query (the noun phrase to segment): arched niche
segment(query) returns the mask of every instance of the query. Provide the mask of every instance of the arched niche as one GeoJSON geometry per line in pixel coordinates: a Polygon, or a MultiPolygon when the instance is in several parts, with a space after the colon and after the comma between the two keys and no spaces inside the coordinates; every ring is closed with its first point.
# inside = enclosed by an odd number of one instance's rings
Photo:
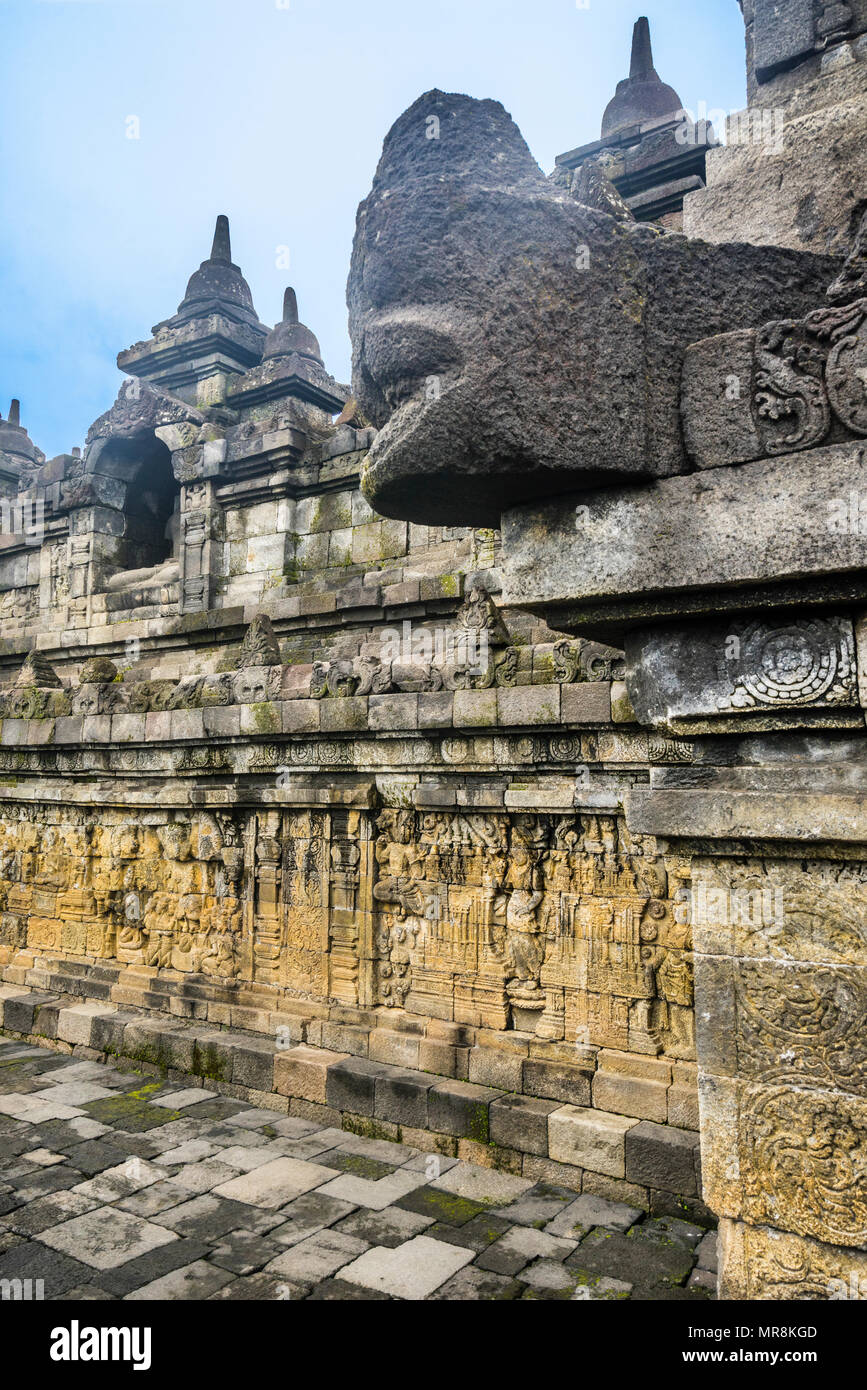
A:
{"type": "Polygon", "coordinates": [[[123,522],[117,526],[113,562],[114,574],[109,582],[109,589],[123,587],[122,575],[129,574],[131,583],[144,584],[151,570],[155,582],[168,582],[177,577],[180,486],[173,474],[170,450],[149,427],[130,434],[112,436],[100,442],[88,460],[88,471],[100,480],[97,487],[101,502],[122,514],[123,522]],[[166,568],[174,563],[175,573],[166,568]]]}

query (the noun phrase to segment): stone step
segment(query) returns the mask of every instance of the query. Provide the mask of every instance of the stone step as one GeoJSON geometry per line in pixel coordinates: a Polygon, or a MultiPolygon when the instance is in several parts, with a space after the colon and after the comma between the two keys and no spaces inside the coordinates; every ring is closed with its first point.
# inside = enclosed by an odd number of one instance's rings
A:
{"type": "Polygon", "coordinates": [[[274,986],[257,985],[112,963],[95,963],[68,957],[38,957],[22,952],[14,964],[0,967],[0,979],[41,991],[78,996],[144,1012],[298,1043],[546,1100],[575,1105],[690,1130],[699,1130],[696,1063],[668,1057],[642,1056],[599,1047],[543,1040],[515,1031],[495,1032],[463,1023],[427,1019],[399,1010],[291,998],[274,986]]]}
{"type": "MultiPolygon", "coordinates": [[[[401,1047],[394,1062],[335,1050],[293,1037],[291,1027],[273,1036],[179,1018],[76,994],[22,986],[13,982],[0,985],[0,1029],[4,1034],[94,1058],[192,1080],[262,1106],[376,1137],[407,1143],[538,1180],[546,1180],[613,1200],[625,1200],[658,1214],[708,1215],[699,1195],[698,1137],[695,1132],[544,1097],[522,1094],[502,1086],[480,1084],[405,1064],[427,1041],[410,1031],[391,1033],[401,1047]]],[[[380,1029],[378,1052],[388,1057],[388,1030],[380,1029]]],[[[70,970],[67,982],[87,978],[70,970]]]]}

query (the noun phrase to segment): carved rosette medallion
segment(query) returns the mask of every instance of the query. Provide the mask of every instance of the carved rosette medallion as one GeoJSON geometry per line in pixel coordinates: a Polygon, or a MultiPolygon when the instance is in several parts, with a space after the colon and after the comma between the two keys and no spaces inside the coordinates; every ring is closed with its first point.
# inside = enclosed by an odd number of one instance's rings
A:
{"type": "Polygon", "coordinates": [[[841,625],[832,625],[820,619],[797,619],[783,627],[754,623],[743,634],[733,694],[721,702],[721,710],[733,710],[760,706],[793,707],[817,704],[851,704],[856,696],[856,677],[855,656],[851,640],[841,625]]]}

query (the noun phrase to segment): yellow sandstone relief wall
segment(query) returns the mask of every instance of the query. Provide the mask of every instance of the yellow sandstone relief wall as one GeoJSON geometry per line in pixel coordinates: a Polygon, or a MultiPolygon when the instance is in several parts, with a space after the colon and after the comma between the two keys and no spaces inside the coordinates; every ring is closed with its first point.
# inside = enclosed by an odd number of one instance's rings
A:
{"type": "Polygon", "coordinates": [[[271,988],[297,998],[390,1008],[495,1030],[517,1029],[544,1039],[688,1059],[695,1056],[688,862],[659,853],[653,840],[630,835],[616,815],[462,814],[390,808],[381,811],[272,809],[223,812],[123,811],[19,805],[11,801],[0,808],[0,946],[47,955],[69,955],[271,988]]]}

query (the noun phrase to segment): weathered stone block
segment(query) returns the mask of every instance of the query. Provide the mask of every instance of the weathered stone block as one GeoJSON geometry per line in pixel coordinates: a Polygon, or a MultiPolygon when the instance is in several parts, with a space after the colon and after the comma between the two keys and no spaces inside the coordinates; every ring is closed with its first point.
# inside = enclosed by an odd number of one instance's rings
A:
{"type": "Polygon", "coordinates": [[[575,1066],[562,1062],[550,1062],[529,1057],[523,1064],[521,1088],[525,1094],[541,1097],[579,1106],[589,1106],[591,1102],[591,1085],[594,1072],[594,1065],[575,1066]]]}
{"type": "Polygon", "coordinates": [[[413,604],[418,603],[420,596],[420,586],[418,580],[409,580],[385,586],[382,595],[384,604],[388,606],[396,606],[404,604],[413,604]]]}
{"type": "Polygon", "coordinates": [[[428,1128],[427,1101],[428,1093],[436,1079],[417,1072],[394,1070],[375,1079],[375,1118],[418,1128],[428,1128]]]}
{"type": "Polygon", "coordinates": [[[584,1174],[582,1185],[582,1192],[611,1202],[624,1204],[646,1210],[650,1210],[650,1193],[649,1189],[630,1182],[587,1169],[584,1174]]]}
{"type": "Polygon", "coordinates": [[[171,711],[170,735],[173,740],[181,741],[196,740],[204,737],[203,709],[178,709],[171,711]]]}
{"type": "Polygon", "coordinates": [[[368,702],[366,697],[348,697],[335,699],[325,699],[320,702],[320,724],[322,732],[341,732],[366,729],[368,722],[368,702]]]}
{"type": "MultiPolygon", "coordinates": [[[[180,1025],[170,1018],[150,1017],[140,1014],[125,1027],[123,1041],[123,1054],[131,1059],[161,1067],[177,1066],[185,1070],[194,1070],[196,1035],[190,1032],[179,1032],[180,1025]]],[[[224,1079],[229,1080],[231,1076],[231,1067],[227,1066],[224,1079]]]]}
{"type": "Polygon", "coordinates": [[[762,729],[789,722],[793,698],[802,709],[823,709],[844,719],[846,707],[858,705],[854,663],[854,634],[851,618],[825,613],[798,619],[789,617],[761,622],[732,618],[725,622],[705,622],[698,631],[693,624],[629,634],[626,640],[626,677],[633,706],[642,725],[663,729],[694,731],[728,726],[760,715],[762,729]]]}
{"type": "Polygon", "coordinates": [[[376,1028],[370,1031],[368,1055],[372,1061],[405,1068],[417,1068],[420,1040],[418,1036],[407,1033],[376,1028]]]}
{"type": "Polygon", "coordinates": [[[91,1026],[90,1045],[98,1051],[118,1056],[123,1051],[126,1028],[134,1021],[134,1015],[118,1008],[117,1012],[94,1015],[91,1026]]]}
{"type": "Polygon", "coordinates": [[[260,734],[279,733],[282,729],[281,708],[283,704],[266,701],[240,705],[240,727],[242,733],[253,734],[260,734]]]}
{"type": "Polygon", "coordinates": [[[274,1061],[278,1051],[275,1041],[271,1039],[253,1039],[248,1037],[240,1038],[236,1035],[233,1042],[232,1082],[257,1090],[271,1092],[274,1086],[274,1061]]]}
{"type": "Polygon", "coordinates": [[[58,1023],[62,1005],[59,1000],[53,1003],[44,1005],[39,1008],[36,1013],[33,1026],[34,1036],[52,1039],[58,1036],[58,1023]]]}
{"type": "Polygon", "coordinates": [[[633,1182],[686,1195],[697,1195],[696,1160],[699,1138],[696,1133],[646,1121],[631,1128],[626,1137],[626,1177],[633,1182]]]}
{"type": "Polygon", "coordinates": [[[367,1057],[369,1052],[370,1029],[362,1025],[355,1025],[322,1019],[320,1027],[320,1033],[317,1044],[330,1050],[349,1054],[354,1057],[367,1057]]]}
{"type": "Polygon", "coordinates": [[[790,608],[792,591],[785,580],[798,581],[800,593],[828,593],[828,575],[844,576],[864,566],[867,540],[857,527],[829,528],[828,521],[840,499],[867,491],[867,458],[854,442],[662,479],[650,489],[614,488],[582,495],[582,544],[575,545],[574,510],[558,502],[519,508],[503,517],[504,545],[510,555],[502,601],[508,606],[532,605],[554,623],[568,610],[569,631],[613,641],[640,616],[652,611],[655,621],[683,617],[686,591],[709,594],[704,610],[688,605],[695,619],[745,607],[742,585],[769,585],[769,597],[762,610],[766,618],[775,602],[782,610],[790,608]],[[772,499],[768,506],[755,508],[756,496],[772,499]]]}
{"type": "Polygon", "coordinates": [[[4,1021],[4,1013],[6,1002],[17,997],[23,997],[29,992],[22,986],[17,985],[0,983],[0,1026],[5,1026],[4,1021]]]}
{"type": "Polygon", "coordinates": [[[526,1096],[506,1096],[491,1103],[490,1110],[490,1138],[494,1142],[523,1152],[546,1156],[548,1152],[548,1116],[558,1108],[558,1103],[526,1096]]]}
{"type": "Polygon", "coordinates": [[[599,1071],[594,1080],[592,1090],[594,1107],[621,1114],[664,1123],[667,1118],[668,1084],[663,1082],[620,1075],[614,1072],[599,1071]]]}
{"type": "Polygon", "coordinates": [[[281,701],[283,732],[300,734],[318,732],[320,725],[320,710],[318,701],[306,699],[281,701]]]}
{"type": "Polygon", "coordinates": [[[691,1086],[674,1084],[669,1088],[667,1100],[667,1122],[670,1126],[699,1131],[700,1119],[697,1084],[691,1086]]]}
{"type": "Polygon", "coordinates": [[[414,694],[390,694],[369,697],[369,725],[372,730],[412,730],[418,726],[418,696],[414,694]]]}
{"type": "Polygon", "coordinates": [[[203,710],[203,728],[206,736],[230,737],[240,735],[240,726],[241,706],[233,706],[220,706],[208,707],[203,710]]]}
{"type": "Polygon", "coordinates": [[[113,742],[143,742],[145,738],[146,715],[142,714],[118,714],[111,717],[111,736],[113,742]]]}
{"type": "Polygon", "coordinates": [[[91,1002],[60,1009],[57,1022],[57,1037],[72,1044],[91,1045],[94,1021],[97,1016],[110,1016],[117,1013],[117,1006],[91,1002]]]}
{"type": "MultiPolygon", "coordinates": [[[[611,685],[611,720],[616,724],[627,724],[637,722],[635,712],[630,699],[625,681],[614,681],[611,685]]],[[[567,720],[564,702],[564,722],[567,720]]]]}
{"type": "Polygon", "coordinates": [[[621,1116],[567,1104],[549,1114],[549,1155],[554,1159],[616,1178],[624,1178],[626,1174],[625,1146],[626,1136],[636,1125],[636,1121],[621,1116]]]}
{"type": "Polygon", "coordinates": [[[561,716],[564,724],[607,724],[612,716],[611,698],[612,686],[610,682],[578,682],[561,687],[561,716]]]}
{"type": "Polygon", "coordinates": [[[524,1154],[522,1166],[522,1176],[534,1182],[543,1182],[565,1187],[573,1190],[577,1193],[581,1192],[584,1173],[582,1169],[573,1165],[558,1162],[552,1159],[532,1154],[524,1154]]]}
{"type": "Polygon", "coordinates": [[[420,1070],[437,1074],[441,1076],[452,1077],[456,1076],[456,1048],[445,1042],[425,1038],[419,1040],[418,1058],[417,1065],[420,1070]]]}
{"type": "Polygon", "coordinates": [[[724,1219],[719,1223],[719,1298],[727,1300],[810,1301],[863,1300],[867,1289],[867,1253],[764,1227],[756,1227],[724,1219]]]}
{"type": "Polygon", "coordinates": [[[474,1083],[514,1092],[520,1092],[522,1084],[523,1057],[518,1054],[511,1054],[494,1047],[475,1047],[470,1050],[469,1059],[469,1080],[474,1083]]]}
{"type": "Polygon", "coordinates": [[[489,690],[457,690],[454,694],[453,723],[456,728],[494,727],[497,722],[497,690],[489,690]]]}
{"type": "Polygon", "coordinates": [[[432,728],[451,728],[453,721],[453,693],[449,691],[419,693],[418,699],[418,725],[419,729],[432,728]]]}
{"type": "MultiPolygon", "coordinates": [[[[100,715],[94,714],[84,716],[82,728],[82,740],[86,742],[106,743],[111,741],[111,717],[107,715],[100,715]]],[[[3,731],[4,743],[7,732],[11,732],[10,727],[16,721],[4,721],[3,731]]]]}
{"type": "Polygon", "coordinates": [[[527,686],[501,689],[497,691],[497,710],[499,723],[505,726],[544,725],[559,724],[561,716],[561,686],[527,686]]]}
{"type": "Polygon", "coordinates": [[[55,996],[33,992],[29,992],[25,995],[5,999],[3,1028],[10,1032],[28,1034],[33,1031],[34,1021],[40,1008],[55,1002],[55,996]]]}
{"type": "Polygon", "coordinates": [[[345,1111],[358,1116],[372,1117],[375,1112],[375,1089],[376,1079],[388,1074],[385,1067],[364,1057],[350,1056],[344,1061],[331,1065],[328,1069],[326,1081],[326,1097],[328,1105],[338,1111],[345,1111]]]}
{"type": "Polygon", "coordinates": [[[61,716],[55,722],[55,744],[78,743],[81,739],[83,720],[82,716],[61,716]]]}
{"type": "Polygon", "coordinates": [[[171,728],[172,712],[167,710],[148,712],[146,716],[146,738],[148,742],[164,742],[171,739],[171,728]]]}
{"type": "Polygon", "coordinates": [[[381,558],[382,548],[381,522],[376,519],[354,527],[352,545],[352,563],[357,564],[363,564],[373,562],[381,558]]]}
{"type": "Polygon", "coordinates": [[[277,1051],[274,1060],[274,1088],[278,1093],[302,1100],[323,1104],[330,1104],[327,1098],[327,1077],[329,1067],[348,1060],[347,1055],[302,1045],[283,1051],[277,1051]]]}
{"type": "Polygon", "coordinates": [[[455,1135],[481,1143],[486,1143],[491,1139],[489,1113],[492,1102],[500,1098],[502,1092],[486,1087],[450,1080],[434,1085],[428,1093],[428,1122],[434,1131],[455,1135]]]}
{"type": "Polygon", "coordinates": [[[457,1158],[475,1166],[495,1170],[500,1173],[520,1177],[522,1173],[524,1155],[519,1151],[492,1144],[480,1144],[473,1140],[459,1137],[456,1141],[457,1158]]]}

